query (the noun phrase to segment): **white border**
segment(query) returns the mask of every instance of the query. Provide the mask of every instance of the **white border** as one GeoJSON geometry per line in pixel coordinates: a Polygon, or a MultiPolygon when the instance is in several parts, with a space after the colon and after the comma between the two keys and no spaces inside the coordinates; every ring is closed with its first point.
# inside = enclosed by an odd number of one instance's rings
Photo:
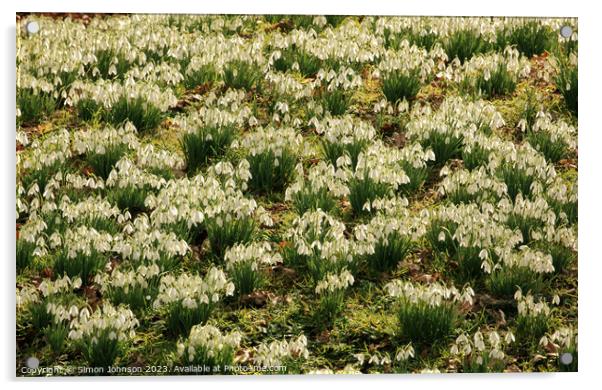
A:
{"type": "Polygon", "coordinates": [[[534,2],[512,0],[472,3],[465,1],[425,0],[398,1],[374,0],[350,1],[340,4],[323,0],[311,0],[288,2],[281,0],[267,0],[247,1],[220,0],[197,4],[189,0],[173,0],[154,2],[135,0],[100,0],[83,4],[81,0],[46,1],[22,0],[17,4],[2,3],[2,79],[1,107],[3,119],[1,164],[3,220],[0,235],[4,252],[1,289],[3,298],[1,304],[3,346],[0,356],[1,379],[10,387],[63,389],[72,387],[100,389],[116,385],[132,386],[139,383],[145,386],[165,387],[168,381],[181,382],[185,386],[216,388],[245,388],[249,386],[306,388],[318,385],[362,388],[374,386],[443,388],[452,387],[489,389],[531,386],[539,388],[570,389],[595,381],[601,365],[598,329],[601,324],[599,290],[602,262],[599,245],[600,206],[601,202],[598,167],[602,167],[601,135],[602,127],[596,115],[602,107],[600,100],[601,85],[600,30],[602,21],[589,2],[561,1],[548,1],[534,2]],[[17,12],[65,12],[213,13],[342,14],[481,16],[567,16],[579,18],[580,85],[579,132],[579,207],[580,213],[579,236],[579,374],[459,375],[428,375],[344,377],[303,377],[233,378],[117,378],[33,381],[14,379],[14,265],[14,226],[12,221],[15,211],[14,179],[15,67],[15,14],[17,12]]]}

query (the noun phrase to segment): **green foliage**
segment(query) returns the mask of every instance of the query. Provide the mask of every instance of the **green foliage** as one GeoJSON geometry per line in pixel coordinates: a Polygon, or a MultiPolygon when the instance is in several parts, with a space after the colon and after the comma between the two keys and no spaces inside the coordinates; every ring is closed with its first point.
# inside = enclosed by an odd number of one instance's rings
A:
{"type": "Polygon", "coordinates": [[[75,106],[79,118],[84,121],[90,121],[97,117],[103,112],[101,104],[95,100],[90,98],[83,98],[78,101],[75,106]]]}
{"type": "Polygon", "coordinates": [[[321,97],[322,106],[324,107],[324,110],[334,116],[338,116],[342,115],[346,113],[350,105],[351,97],[348,92],[341,89],[336,89],[332,91],[326,91],[322,92],[321,97]]]}
{"type": "Polygon", "coordinates": [[[337,204],[336,201],[329,192],[328,188],[324,187],[316,190],[306,185],[302,190],[297,192],[292,195],[292,201],[295,211],[300,215],[304,214],[307,211],[313,211],[320,209],[326,212],[329,212],[335,208],[337,204]]]}
{"type": "Polygon", "coordinates": [[[74,257],[70,257],[68,249],[62,249],[57,255],[54,261],[54,271],[59,275],[66,275],[71,278],[79,276],[84,284],[86,284],[89,278],[95,276],[99,271],[103,270],[108,261],[108,256],[93,249],[87,254],[80,252],[76,252],[74,257]]]}
{"type": "Polygon", "coordinates": [[[442,167],[448,160],[461,157],[462,149],[464,139],[461,135],[455,136],[436,131],[432,131],[426,139],[421,142],[423,147],[432,149],[435,156],[435,164],[442,167]]]}
{"type": "Polygon", "coordinates": [[[375,199],[387,197],[392,193],[392,189],[390,185],[386,183],[381,183],[369,177],[368,171],[366,171],[363,177],[353,177],[349,182],[349,201],[352,207],[353,213],[356,215],[365,214],[364,206],[368,201],[373,202],[375,199]]]}
{"type": "Polygon", "coordinates": [[[503,359],[502,360],[491,357],[489,353],[482,353],[477,355],[478,358],[472,354],[465,357],[462,361],[462,373],[488,373],[492,372],[497,373],[503,372],[506,365],[503,359]]]}
{"type": "Polygon", "coordinates": [[[49,94],[42,92],[35,91],[31,89],[17,89],[16,98],[16,105],[20,112],[20,116],[17,117],[17,125],[34,125],[39,123],[54,112],[56,108],[56,100],[49,94]]]}
{"type": "Polygon", "coordinates": [[[420,77],[419,79],[418,71],[414,71],[406,73],[402,73],[401,71],[393,71],[383,76],[383,88],[382,86],[383,93],[388,101],[392,103],[396,103],[403,100],[411,100],[415,98],[421,87],[420,77]]]}
{"type": "Polygon", "coordinates": [[[451,255],[455,254],[457,247],[455,241],[454,243],[453,235],[458,227],[456,223],[449,220],[433,219],[429,228],[427,231],[425,236],[431,248],[440,253],[446,253],[451,255]]]}
{"type": "Polygon", "coordinates": [[[192,71],[184,73],[184,78],[183,83],[186,89],[189,90],[193,89],[198,86],[207,84],[211,84],[218,79],[218,75],[217,71],[213,65],[208,64],[200,67],[192,71]]]}
{"type": "Polygon", "coordinates": [[[47,303],[44,299],[43,301],[30,304],[29,309],[29,313],[31,317],[31,323],[34,330],[40,332],[52,323],[53,318],[52,314],[48,312],[47,307],[47,303]]]}
{"type": "Polygon", "coordinates": [[[541,106],[539,101],[540,97],[531,89],[529,89],[526,94],[524,105],[524,108],[521,114],[521,119],[525,120],[525,126],[527,131],[531,131],[536,121],[538,112],[539,112],[541,106]]]}
{"type": "Polygon", "coordinates": [[[329,25],[335,28],[343,22],[347,16],[345,15],[325,15],[326,20],[329,25]]]}
{"type": "Polygon", "coordinates": [[[205,303],[199,303],[197,300],[197,307],[193,308],[185,307],[181,301],[171,303],[168,307],[165,321],[165,325],[168,335],[175,338],[189,334],[191,329],[194,325],[202,325],[206,323],[215,308],[215,303],[211,302],[205,303]]]}
{"type": "Polygon", "coordinates": [[[526,139],[533,147],[535,149],[544,155],[547,160],[552,163],[556,163],[566,156],[569,150],[568,146],[562,139],[552,139],[552,137],[547,131],[528,131],[527,134],[526,139]]]}
{"type": "Polygon", "coordinates": [[[36,170],[25,172],[22,177],[22,184],[27,191],[33,184],[37,183],[39,190],[43,193],[48,182],[57,172],[65,172],[66,168],[67,168],[63,162],[59,161],[56,161],[50,165],[48,165],[36,170]]]}
{"type": "Polygon", "coordinates": [[[452,203],[457,204],[480,203],[489,201],[490,202],[499,200],[500,198],[494,191],[486,189],[481,189],[473,193],[470,192],[466,186],[457,186],[452,190],[448,190],[445,194],[445,198],[452,203]]]}
{"type": "Polygon", "coordinates": [[[224,69],[224,76],[223,78],[226,86],[230,88],[250,90],[258,86],[262,76],[258,66],[255,64],[243,61],[237,60],[227,64],[224,69]]]}
{"type": "Polygon", "coordinates": [[[504,50],[507,46],[514,45],[522,53],[529,58],[535,55],[541,54],[545,51],[551,51],[555,45],[556,35],[549,26],[546,26],[537,21],[528,21],[516,27],[507,27],[496,33],[496,43],[499,50],[504,50]]]}
{"type": "Polygon", "coordinates": [[[308,78],[316,75],[322,66],[322,61],[307,51],[294,45],[281,51],[281,57],[274,61],[273,65],[276,70],[283,72],[291,69],[294,63],[298,64],[299,71],[303,77],[308,78]]]}
{"type": "Polygon", "coordinates": [[[59,355],[63,350],[69,331],[68,325],[61,321],[62,322],[52,324],[45,329],[45,333],[48,343],[51,347],[54,354],[59,355]]]}
{"type": "Polygon", "coordinates": [[[313,23],[314,16],[312,15],[290,15],[290,20],[297,29],[302,29],[306,30],[310,28],[314,28],[317,32],[317,27],[313,23]]]}
{"type": "Polygon", "coordinates": [[[559,71],[556,80],[556,85],[558,90],[563,96],[567,107],[574,115],[578,115],[578,67],[570,64],[570,62],[566,59],[561,59],[560,62],[559,71]]]}
{"type": "Polygon", "coordinates": [[[178,239],[183,240],[190,244],[204,239],[205,230],[199,228],[189,227],[187,220],[182,219],[174,223],[169,224],[165,226],[165,230],[169,232],[173,232],[178,238],[178,239]],[[202,238],[199,240],[197,239],[202,238]]]}
{"type": "Polygon", "coordinates": [[[294,170],[297,160],[296,156],[289,149],[283,149],[281,156],[276,156],[273,151],[267,150],[257,154],[248,156],[247,159],[249,161],[250,171],[252,176],[249,181],[249,186],[251,190],[261,193],[265,193],[280,192],[289,184],[292,179],[294,174],[294,170]]]}
{"type": "Polygon", "coordinates": [[[412,247],[411,237],[406,236],[397,232],[391,232],[388,236],[386,240],[381,240],[377,242],[374,248],[374,253],[366,255],[366,258],[368,265],[373,271],[382,272],[387,272],[393,270],[397,265],[401,261],[406,257],[412,247]]]}
{"type": "Polygon", "coordinates": [[[498,168],[497,173],[501,180],[506,184],[509,196],[514,201],[519,193],[522,193],[524,197],[529,197],[531,193],[531,186],[534,181],[534,177],[522,169],[518,169],[512,165],[507,163],[504,163],[498,168]]]}
{"type": "Polygon", "coordinates": [[[227,248],[235,244],[243,243],[247,243],[251,241],[255,227],[255,221],[250,217],[235,217],[230,215],[222,216],[224,215],[205,220],[204,224],[211,247],[212,252],[218,259],[222,259],[227,248]]]}
{"type": "Polygon", "coordinates": [[[105,79],[112,79],[116,78],[122,80],[127,72],[132,66],[127,60],[124,54],[113,49],[100,49],[95,54],[97,61],[89,65],[88,66],[88,72],[92,79],[96,80],[100,78],[105,79]],[[98,68],[98,73],[94,73],[94,68],[98,68]],[[114,65],[114,69],[110,68],[114,65]]]}
{"type": "Polygon", "coordinates": [[[539,341],[549,329],[549,320],[547,315],[543,313],[536,314],[532,313],[526,314],[519,314],[516,319],[516,341],[518,345],[528,350],[537,345],[539,341]]]}
{"type": "Polygon", "coordinates": [[[194,346],[194,353],[190,356],[187,349],[193,346],[186,347],[178,363],[185,367],[191,365],[201,368],[202,370],[197,373],[184,373],[184,375],[207,375],[214,374],[223,375],[228,373],[228,371],[224,371],[224,367],[233,366],[236,353],[236,349],[231,345],[226,343],[221,345],[220,348],[210,348],[203,344],[200,343],[194,346]],[[205,367],[209,368],[206,370],[203,368],[205,367]],[[222,371],[213,371],[218,369],[222,371]]]}
{"type": "Polygon", "coordinates": [[[121,125],[127,121],[131,122],[140,133],[142,133],[153,130],[160,124],[163,119],[163,113],[155,106],[140,96],[134,99],[123,96],[108,110],[104,112],[104,119],[115,126],[121,125]]]}
{"type": "Polygon", "coordinates": [[[234,284],[236,293],[241,296],[244,295],[249,294],[260,288],[264,281],[259,271],[254,266],[254,261],[237,261],[235,264],[228,268],[228,275],[234,284]]]}
{"type": "Polygon", "coordinates": [[[157,296],[159,289],[159,277],[155,276],[156,277],[147,278],[147,287],[137,283],[124,286],[109,285],[105,293],[103,292],[113,305],[127,305],[133,312],[139,312],[148,308],[149,308],[157,296]]]}
{"type": "MultiPolygon", "coordinates": [[[[89,227],[94,229],[100,232],[106,232],[115,235],[121,231],[121,229],[115,220],[103,217],[83,217],[76,222],[75,225],[80,225],[89,227]]],[[[62,227],[67,227],[68,225],[66,224],[62,227]]]]}
{"type": "Polygon", "coordinates": [[[422,301],[413,302],[406,298],[402,298],[397,311],[399,337],[404,341],[410,341],[416,345],[431,345],[436,342],[444,340],[451,335],[458,317],[457,309],[453,304],[444,302],[437,306],[430,305],[429,303],[422,301]]]}
{"type": "Polygon", "coordinates": [[[399,187],[400,192],[405,195],[409,195],[417,193],[422,187],[428,178],[430,174],[431,168],[427,166],[421,167],[416,167],[408,161],[402,161],[401,166],[402,170],[406,173],[410,181],[407,183],[401,184],[399,187]]]}
{"type": "Polygon", "coordinates": [[[236,130],[233,126],[202,126],[195,132],[189,133],[185,133],[182,137],[180,141],[184,154],[188,175],[194,175],[203,166],[207,164],[211,159],[224,153],[227,147],[232,143],[236,130]]]}
{"type": "Polygon", "coordinates": [[[479,279],[482,275],[481,267],[483,260],[480,255],[483,248],[477,246],[467,245],[462,245],[453,237],[458,226],[455,222],[448,220],[434,219],[426,233],[425,237],[438,258],[444,261],[451,276],[460,283],[464,283],[479,279]],[[454,260],[455,268],[450,268],[449,262],[454,260]]]}
{"type": "Polygon", "coordinates": [[[532,239],[532,233],[539,231],[544,227],[544,221],[538,218],[527,217],[521,213],[513,213],[515,212],[509,214],[505,224],[514,230],[518,229],[520,230],[523,238],[523,244],[528,244],[532,239]]]}
{"type": "Polygon", "coordinates": [[[558,368],[560,372],[578,372],[578,354],[577,347],[574,342],[569,347],[563,346],[558,352],[558,368]],[[570,354],[572,357],[572,361],[568,364],[564,364],[561,359],[564,354],[570,354]]]}
{"type": "Polygon", "coordinates": [[[127,146],[122,144],[114,145],[107,148],[104,153],[92,153],[86,156],[86,161],[92,168],[95,174],[105,180],[106,180],[118,161],[123,157],[127,150],[127,146]]]}
{"type": "Polygon", "coordinates": [[[324,154],[331,164],[336,167],[338,158],[348,154],[351,160],[351,168],[355,169],[357,165],[359,154],[367,148],[368,144],[368,140],[354,140],[354,142],[348,143],[331,142],[324,140],[321,143],[324,154]]]}
{"type": "Polygon", "coordinates": [[[575,253],[571,248],[568,248],[561,244],[557,243],[542,242],[540,246],[542,250],[546,250],[552,256],[552,260],[554,268],[554,272],[557,274],[561,273],[567,269],[574,260],[576,258],[575,253]]]}
{"type": "Polygon", "coordinates": [[[458,30],[454,32],[448,37],[444,43],[444,48],[450,61],[457,58],[463,63],[474,55],[485,52],[488,48],[489,44],[477,31],[467,29],[463,30],[458,30]]]}
{"type": "Polygon", "coordinates": [[[486,280],[486,286],[491,293],[496,297],[508,299],[512,299],[515,293],[519,288],[523,291],[529,292],[536,294],[540,292],[544,289],[545,285],[542,275],[533,271],[527,267],[517,266],[504,267],[493,271],[486,280]]]}
{"type": "Polygon", "coordinates": [[[21,271],[31,265],[33,258],[33,252],[36,246],[35,243],[32,243],[23,239],[16,239],[16,267],[17,271],[21,271]]]}
{"type": "MultiPolygon", "coordinates": [[[[561,202],[554,199],[548,196],[547,201],[548,203],[557,216],[558,218],[562,214],[566,215],[567,222],[572,225],[578,221],[578,205],[577,201],[571,202],[561,202]]],[[[561,221],[560,217],[558,220],[561,221]]]]}
{"type": "Polygon", "coordinates": [[[435,33],[431,31],[425,32],[424,31],[418,32],[414,32],[411,28],[403,29],[398,33],[393,33],[387,28],[385,28],[384,32],[385,43],[385,47],[396,50],[399,49],[403,40],[407,40],[412,45],[418,46],[430,51],[439,40],[439,36],[435,33]]]}
{"type": "Polygon", "coordinates": [[[107,198],[111,203],[117,205],[121,211],[127,210],[133,214],[146,211],[145,200],[149,193],[148,189],[140,188],[129,185],[130,186],[112,188],[107,197],[107,198]]]}
{"type": "Polygon", "coordinates": [[[483,274],[481,267],[483,260],[479,255],[482,249],[483,248],[472,246],[465,247],[459,245],[453,258],[449,258],[456,260],[458,265],[456,269],[451,272],[454,278],[461,283],[465,283],[480,278],[483,274]]]}
{"type": "Polygon", "coordinates": [[[122,351],[123,347],[117,338],[111,335],[115,331],[111,328],[104,328],[95,333],[94,337],[84,337],[80,342],[81,351],[86,361],[90,367],[104,367],[105,369],[113,364],[122,351]]]}
{"type": "MultiPolygon", "coordinates": [[[[290,246],[286,246],[283,251],[284,263],[302,271],[304,275],[308,275],[311,282],[315,284],[324,279],[329,274],[338,274],[346,269],[352,273],[356,270],[357,266],[354,259],[350,262],[345,253],[337,253],[327,258],[321,257],[321,249],[317,246],[311,246],[309,254],[299,254],[296,248],[290,246]]],[[[310,232],[306,238],[307,242],[318,242],[322,244],[326,242],[327,238],[325,232],[321,235],[316,234],[316,232],[310,232]]]]}
{"type": "Polygon", "coordinates": [[[343,312],[345,305],[345,289],[336,289],[333,291],[324,292],[319,298],[313,316],[315,323],[319,324],[319,328],[331,328],[336,318],[343,312]]]}
{"type": "Polygon", "coordinates": [[[490,151],[487,150],[479,145],[475,144],[469,148],[465,147],[462,151],[462,158],[465,168],[471,171],[478,168],[478,167],[486,165],[489,160],[490,151]]]}
{"type": "Polygon", "coordinates": [[[516,88],[516,82],[508,70],[506,63],[500,63],[494,71],[487,77],[483,73],[473,78],[467,76],[462,82],[462,88],[466,90],[482,96],[488,99],[498,96],[504,96],[513,93],[516,88]]]}

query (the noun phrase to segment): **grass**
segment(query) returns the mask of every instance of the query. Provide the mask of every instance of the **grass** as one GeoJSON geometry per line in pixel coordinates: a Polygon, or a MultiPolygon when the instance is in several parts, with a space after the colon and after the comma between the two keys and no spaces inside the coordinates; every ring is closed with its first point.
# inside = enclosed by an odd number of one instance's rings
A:
{"type": "Polygon", "coordinates": [[[148,285],[144,286],[140,284],[134,284],[130,285],[126,288],[118,286],[111,286],[106,290],[106,295],[114,305],[126,305],[133,311],[139,315],[144,310],[150,307],[158,294],[159,279],[156,277],[149,281],[148,285]]]}
{"type": "Polygon", "coordinates": [[[532,350],[549,328],[549,320],[546,314],[528,314],[522,315],[518,314],[516,321],[516,339],[517,345],[526,350],[532,350]]]}
{"type": "Polygon", "coordinates": [[[405,195],[412,195],[418,193],[422,188],[424,184],[429,177],[431,170],[429,166],[420,167],[416,167],[412,164],[406,161],[401,162],[401,167],[409,179],[409,182],[401,185],[399,188],[400,192],[405,195]]]}
{"type": "Polygon", "coordinates": [[[83,98],[78,101],[75,106],[78,116],[81,120],[86,122],[91,121],[99,116],[102,112],[102,107],[100,103],[93,99],[89,98],[83,98]]]}
{"type": "Polygon", "coordinates": [[[523,238],[523,243],[527,244],[531,242],[535,233],[540,232],[543,228],[545,224],[541,219],[526,217],[518,213],[511,213],[508,217],[506,221],[506,225],[514,230],[519,229],[523,238]]]}
{"type": "Polygon", "coordinates": [[[335,319],[344,311],[345,293],[345,289],[337,289],[334,291],[330,291],[323,294],[319,297],[315,311],[313,315],[315,322],[323,328],[330,328],[333,326],[335,319]]]}
{"type": "Polygon", "coordinates": [[[526,139],[534,149],[542,153],[546,158],[546,159],[552,163],[556,163],[567,156],[569,152],[569,146],[560,139],[553,140],[551,135],[544,131],[527,131],[526,139]]]}
{"type": "Polygon", "coordinates": [[[110,334],[115,331],[110,328],[98,330],[94,337],[85,337],[79,342],[81,351],[86,361],[90,367],[100,367],[107,368],[113,365],[118,356],[122,353],[124,344],[110,334]]]}
{"type": "Polygon", "coordinates": [[[43,192],[51,178],[59,171],[64,171],[69,169],[62,161],[56,161],[50,165],[46,165],[39,169],[30,171],[26,171],[23,175],[22,182],[24,188],[28,190],[32,185],[37,184],[41,192],[43,192]]]}
{"type": "Polygon", "coordinates": [[[542,242],[540,245],[542,250],[546,251],[552,256],[552,260],[554,268],[554,271],[556,274],[564,272],[570,267],[571,263],[575,260],[576,256],[574,252],[571,248],[568,248],[561,244],[557,243],[552,243],[542,242]]]}
{"type": "Polygon", "coordinates": [[[17,239],[16,244],[16,265],[18,272],[23,270],[32,264],[33,257],[33,253],[35,249],[35,244],[27,241],[23,239],[17,239]]]}
{"type": "Polygon", "coordinates": [[[430,51],[436,43],[440,41],[439,35],[431,31],[425,32],[415,32],[410,29],[403,29],[398,33],[392,33],[389,28],[385,28],[384,32],[385,44],[384,42],[386,48],[391,48],[395,50],[399,50],[402,41],[407,40],[411,45],[415,45],[430,51]]]}
{"type": "Polygon", "coordinates": [[[45,336],[48,342],[52,349],[53,353],[59,356],[62,352],[66,343],[67,338],[69,331],[69,326],[62,321],[57,324],[54,324],[46,328],[45,332],[45,336]]]}

